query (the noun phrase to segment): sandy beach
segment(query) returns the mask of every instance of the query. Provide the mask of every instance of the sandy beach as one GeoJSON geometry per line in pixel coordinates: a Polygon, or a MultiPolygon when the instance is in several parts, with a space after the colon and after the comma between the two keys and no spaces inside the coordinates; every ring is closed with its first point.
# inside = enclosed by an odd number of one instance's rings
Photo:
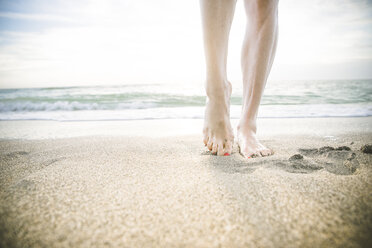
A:
{"type": "Polygon", "coordinates": [[[201,132],[202,120],[117,121],[87,122],[21,121],[0,121],[0,247],[372,247],[372,155],[361,148],[372,143],[372,117],[357,118],[319,118],[259,119],[259,136],[264,143],[275,151],[274,156],[244,160],[239,154],[236,145],[232,156],[220,157],[211,155],[203,145],[201,132]]]}

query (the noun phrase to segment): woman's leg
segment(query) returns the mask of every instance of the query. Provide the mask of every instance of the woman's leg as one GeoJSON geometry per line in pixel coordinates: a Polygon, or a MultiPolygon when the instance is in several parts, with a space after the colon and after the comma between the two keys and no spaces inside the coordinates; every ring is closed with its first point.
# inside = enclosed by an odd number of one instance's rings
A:
{"type": "Polygon", "coordinates": [[[265,156],[271,155],[272,151],[261,144],[256,137],[256,120],[259,106],[265,86],[274,58],[276,49],[278,29],[278,0],[245,0],[245,7],[247,18],[247,24],[245,38],[242,51],[242,56],[241,60],[243,76],[243,100],[242,113],[238,128],[237,137],[241,154],[246,157],[265,156]]]}
{"type": "Polygon", "coordinates": [[[206,89],[207,99],[205,115],[205,122],[203,131],[204,135],[204,142],[212,152],[220,155],[231,154],[232,147],[234,136],[231,128],[229,112],[231,89],[231,84],[227,81],[226,66],[229,34],[235,8],[236,0],[200,0],[202,17],[203,31],[206,65],[206,89]]]}

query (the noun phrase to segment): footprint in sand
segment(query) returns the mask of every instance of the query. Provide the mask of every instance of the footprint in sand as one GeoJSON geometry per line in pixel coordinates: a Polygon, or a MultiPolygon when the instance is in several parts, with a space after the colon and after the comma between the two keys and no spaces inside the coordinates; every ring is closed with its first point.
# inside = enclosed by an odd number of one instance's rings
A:
{"type": "Polygon", "coordinates": [[[318,149],[299,149],[300,155],[312,158],[313,161],[318,164],[318,166],[323,168],[329,172],[334,174],[341,175],[351,175],[355,173],[357,168],[359,168],[359,163],[356,157],[357,157],[356,153],[351,150],[350,147],[344,146],[339,147],[335,148],[330,146],[325,146],[318,149]]]}
{"type": "MultiPolygon", "coordinates": [[[[350,147],[346,146],[335,147],[325,146],[320,148],[304,149],[298,149],[299,153],[292,156],[288,159],[276,159],[273,157],[266,160],[248,161],[246,160],[242,161],[239,159],[232,159],[235,157],[212,159],[211,163],[217,168],[226,173],[240,173],[244,174],[248,173],[252,173],[258,168],[278,168],[291,173],[297,173],[306,174],[315,172],[324,169],[332,174],[341,175],[353,175],[360,166],[357,154],[361,151],[352,151],[350,147]]],[[[369,147],[361,150],[365,154],[364,150],[368,151],[369,147]]]]}
{"type": "Polygon", "coordinates": [[[318,170],[323,169],[323,166],[322,166],[317,163],[312,159],[305,158],[302,154],[296,154],[292,156],[287,160],[284,160],[274,163],[274,165],[279,167],[284,170],[291,173],[300,173],[304,174],[311,173],[318,170]]]}

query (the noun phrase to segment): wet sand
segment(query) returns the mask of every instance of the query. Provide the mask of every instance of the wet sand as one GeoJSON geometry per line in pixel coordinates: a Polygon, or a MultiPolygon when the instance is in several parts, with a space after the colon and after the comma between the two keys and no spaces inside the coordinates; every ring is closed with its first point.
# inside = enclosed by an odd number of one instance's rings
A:
{"type": "Polygon", "coordinates": [[[263,142],[275,151],[274,156],[245,160],[239,155],[236,148],[231,157],[214,157],[203,147],[201,135],[196,133],[201,129],[199,120],[188,121],[180,135],[172,129],[177,121],[152,121],[81,123],[37,122],[0,122],[0,178],[0,247],[372,247],[372,155],[361,151],[363,145],[372,143],[372,117],[362,118],[272,119],[260,120],[260,136],[263,142]],[[119,131],[121,126],[127,131],[119,131]]]}

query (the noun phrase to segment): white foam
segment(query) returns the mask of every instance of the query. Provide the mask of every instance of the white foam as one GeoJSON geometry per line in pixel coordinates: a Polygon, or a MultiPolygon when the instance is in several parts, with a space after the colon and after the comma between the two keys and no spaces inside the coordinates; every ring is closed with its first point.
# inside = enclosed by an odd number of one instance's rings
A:
{"type": "MultiPolygon", "coordinates": [[[[158,119],[203,119],[204,115],[204,107],[179,107],[175,108],[132,108],[117,110],[85,110],[71,111],[67,110],[61,111],[26,111],[4,112],[0,113],[0,120],[46,120],[69,121],[83,121],[106,120],[135,120],[158,119]]],[[[325,105],[264,105],[260,107],[259,113],[259,117],[264,118],[290,118],[321,117],[357,117],[372,116],[372,106],[368,105],[364,106],[349,104],[338,104],[334,105],[329,104],[325,105]]],[[[236,119],[240,118],[241,107],[234,104],[231,108],[231,118],[236,119]]]]}

